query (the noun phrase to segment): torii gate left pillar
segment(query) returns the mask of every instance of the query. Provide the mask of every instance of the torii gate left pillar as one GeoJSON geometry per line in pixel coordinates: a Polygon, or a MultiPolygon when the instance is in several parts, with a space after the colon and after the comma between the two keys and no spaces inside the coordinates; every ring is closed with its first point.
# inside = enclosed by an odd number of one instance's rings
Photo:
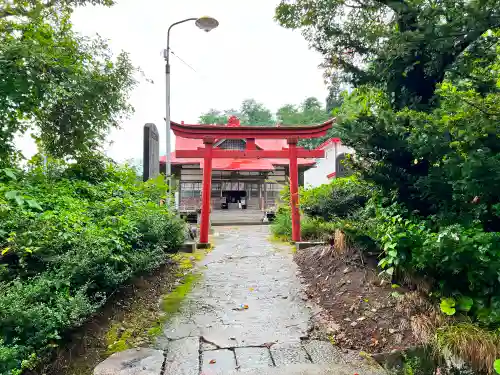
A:
{"type": "Polygon", "coordinates": [[[211,205],[211,195],[212,165],[213,148],[214,138],[205,138],[204,141],[205,146],[204,151],[203,179],[202,186],[202,206],[201,211],[200,234],[200,244],[208,244],[209,242],[210,217],[211,205]]]}
{"type": "Polygon", "coordinates": [[[306,150],[297,146],[298,139],[310,139],[324,136],[331,127],[334,119],[319,125],[295,127],[279,127],[273,126],[265,127],[239,126],[239,121],[235,118],[230,118],[229,126],[213,125],[187,125],[171,122],[171,127],[175,135],[185,138],[203,139],[205,147],[194,150],[176,150],[176,158],[203,158],[202,206],[200,228],[200,244],[209,244],[209,237],[211,202],[212,158],[236,158],[243,159],[247,158],[254,159],[262,158],[289,159],[290,185],[290,197],[292,228],[292,240],[297,243],[301,238],[298,184],[298,158],[319,158],[324,157],[324,150],[306,150]],[[218,139],[247,139],[247,150],[228,150],[214,149],[213,144],[218,139]],[[255,146],[255,139],[287,139],[288,148],[280,150],[257,150],[255,146]]]}

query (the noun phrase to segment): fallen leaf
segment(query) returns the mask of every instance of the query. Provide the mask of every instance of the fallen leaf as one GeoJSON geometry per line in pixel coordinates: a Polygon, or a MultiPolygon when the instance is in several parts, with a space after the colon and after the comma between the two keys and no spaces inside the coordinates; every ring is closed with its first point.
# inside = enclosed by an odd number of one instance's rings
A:
{"type": "Polygon", "coordinates": [[[248,309],[250,307],[246,304],[244,305],[243,306],[244,309],[248,309]]]}
{"type": "Polygon", "coordinates": [[[209,361],[209,364],[214,364],[217,362],[215,361],[217,360],[213,359],[209,361]]]}
{"type": "Polygon", "coordinates": [[[254,291],[254,288],[250,287],[249,290],[250,291],[254,291]]]}

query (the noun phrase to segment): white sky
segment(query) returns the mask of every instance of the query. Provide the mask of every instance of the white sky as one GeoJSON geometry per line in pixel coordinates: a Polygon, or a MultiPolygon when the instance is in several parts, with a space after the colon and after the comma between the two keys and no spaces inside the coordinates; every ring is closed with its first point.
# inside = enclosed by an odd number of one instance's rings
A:
{"type": "MultiPolygon", "coordinates": [[[[98,7],[77,8],[73,17],[75,29],[86,35],[98,34],[108,39],[113,52],[128,51],[133,63],[144,71],[146,77],[153,80],[154,84],[142,80],[129,99],[135,108],[135,114],[122,124],[122,129],[113,132],[109,138],[114,142],[107,150],[108,155],[118,161],[142,157],[143,125],[148,122],[154,122],[160,130],[161,154],[165,149],[164,111],[165,106],[164,63],[161,50],[166,47],[166,37],[168,26],[172,23],[186,18],[209,15],[219,20],[221,26],[208,33],[199,30],[193,22],[175,26],[171,33],[171,49],[197,71],[195,72],[175,57],[171,56],[171,119],[178,122],[196,123],[200,114],[212,108],[221,109],[238,108],[244,99],[253,98],[263,103],[273,111],[287,103],[298,104],[307,97],[314,96],[324,102],[327,92],[319,65],[322,56],[308,49],[306,41],[299,33],[284,29],[273,20],[274,10],[279,0],[117,0],[118,4],[110,8],[98,7]]],[[[30,156],[29,147],[23,140],[24,156],[30,156]]]]}

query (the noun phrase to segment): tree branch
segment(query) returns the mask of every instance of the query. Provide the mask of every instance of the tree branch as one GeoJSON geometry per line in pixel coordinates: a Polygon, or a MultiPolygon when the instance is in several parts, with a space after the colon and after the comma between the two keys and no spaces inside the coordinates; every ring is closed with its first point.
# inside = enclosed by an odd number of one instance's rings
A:
{"type": "Polygon", "coordinates": [[[491,112],[482,108],[478,105],[463,98],[460,99],[468,105],[478,110],[484,114],[488,116],[496,117],[496,116],[500,115],[500,112],[491,112]]]}
{"type": "Polygon", "coordinates": [[[19,6],[14,5],[14,6],[7,5],[0,8],[0,19],[12,16],[19,16],[23,17],[28,16],[37,8],[42,10],[54,7],[58,5],[71,6],[79,6],[87,4],[97,5],[101,5],[110,6],[114,4],[114,0],[46,0],[45,2],[36,0],[31,0],[30,2],[32,6],[31,10],[25,7],[19,6]]]}
{"type": "MultiPolygon", "coordinates": [[[[16,6],[7,6],[3,8],[0,8],[0,19],[3,19],[10,16],[27,16],[31,13],[30,12],[34,10],[34,8],[30,10],[20,6],[16,7],[16,6]]],[[[49,0],[48,2],[39,4],[43,10],[44,9],[51,8],[57,4],[58,0],[49,0]]],[[[36,3],[35,6],[36,8],[36,3]]]]}
{"type": "Polygon", "coordinates": [[[401,0],[373,0],[376,2],[385,5],[394,11],[394,12],[399,14],[408,12],[411,10],[409,6],[405,1],[401,0]]]}

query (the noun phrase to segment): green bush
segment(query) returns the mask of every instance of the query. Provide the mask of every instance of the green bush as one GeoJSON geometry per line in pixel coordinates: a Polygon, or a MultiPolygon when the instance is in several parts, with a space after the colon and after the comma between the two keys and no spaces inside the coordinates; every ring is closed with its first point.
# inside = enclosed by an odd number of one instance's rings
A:
{"type": "Polygon", "coordinates": [[[278,209],[276,213],[276,216],[274,220],[271,225],[271,231],[275,237],[285,241],[290,241],[292,236],[292,231],[291,210],[289,205],[282,204],[278,209]]]}
{"type": "MultiPolygon", "coordinates": [[[[312,218],[306,215],[302,214],[301,219],[301,239],[308,241],[326,241],[331,239],[336,228],[338,228],[338,223],[326,222],[320,218],[312,218]]],[[[271,231],[275,237],[285,241],[291,241],[292,236],[291,219],[291,211],[289,206],[280,206],[276,214],[276,217],[271,226],[271,231]]]]}
{"type": "Polygon", "coordinates": [[[486,232],[480,223],[474,225],[450,224],[436,228],[436,223],[430,219],[424,220],[410,213],[399,204],[395,203],[389,206],[382,205],[380,201],[373,199],[367,207],[373,212],[374,216],[363,224],[372,239],[374,239],[383,251],[383,255],[379,264],[386,272],[392,275],[397,268],[420,275],[435,282],[434,288],[437,296],[449,296],[458,300],[465,297],[472,298],[472,305],[466,311],[484,324],[496,327],[500,325],[500,280],[499,276],[500,262],[500,232],[486,232]]]}
{"type": "Polygon", "coordinates": [[[339,228],[339,224],[332,222],[327,222],[320,218],[312,218],[308,216],[303,216],[301,223],[301,239],[308,241],[332,241],[335,231],[335,229],[339,228]]]}
{"type": "Polygon", "coordinates": [[[184,237],[184,224],[158,202],[167,189],[161,179],[144,183],[138,181],[134,171],[107,163],[96,168],[91,165],[70,166],[53,161],[45,171],[35,164],[26,172],[15,170],[3,170],[0,176],[0,338],[0,374],[19,374],[23,369],[32,367],[58,345],[65,332],[79,325],[103,304],[110,293],[133,276],[152,269],[165,262],[169,252],[173,252],[182,242],[184,237]],[[86,174],[86,168],[95,168],[86,181],[80,178],[86,174]]]}
{"type": "Polygon", "coordinates": [[[354,177],[338,178],[329,183],[315,188],[305,189],[302,190],[300,200],[301,208],[308,216],[321,218],[327,221],[331,221],[339,219],[343,219],[356,214],[366,203],[373,193],[373,188],[365,182],[361,181],[354,177]]]}
{"type": "MultiPolygon", "coordinates": [[[[364,206],[374,193],[373,187],[368,184],[353,177],[335,179],[330,183],[315,188],[301,189],[300,194],[300,207],[302,212],[301,221],[301,236],[303,240],[330,240],[336,228],[343,228],[346,224],[346,219],[351,219],[363,213],[364,206]]],[[[291,240],[291,220],[289,202],[289,190],[286,186],[280,195],[284,205],[279,207],[276,217],[271,227],[273,234],[278,238],[285,240],[291,240]]],[[[354,235],[355,231],[351,226],[350,232],[354,235]]]]}

